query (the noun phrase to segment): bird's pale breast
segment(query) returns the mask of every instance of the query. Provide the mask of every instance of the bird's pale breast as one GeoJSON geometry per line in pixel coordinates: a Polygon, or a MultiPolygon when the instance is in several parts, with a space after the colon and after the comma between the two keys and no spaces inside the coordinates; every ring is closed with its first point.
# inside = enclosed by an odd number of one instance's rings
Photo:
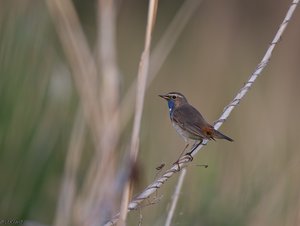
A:
{"type": "Polygon", "coordinates": [[[189,139],[194,140],[198,140],[201,138],[198,136],[194,135],[187,131],[181,128],[179,125],[172,121],[172,124],[175,129],[177,132],[185,141],[186,143],[188,140],[189,139]]]}

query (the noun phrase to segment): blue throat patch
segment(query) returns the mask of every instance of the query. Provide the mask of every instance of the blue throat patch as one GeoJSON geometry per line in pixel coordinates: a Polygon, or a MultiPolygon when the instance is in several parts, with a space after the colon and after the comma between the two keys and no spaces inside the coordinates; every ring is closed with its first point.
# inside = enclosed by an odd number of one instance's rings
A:
{"type": "Polygon", "coordinates": [[[171,117],[174,110],[175,105],[174,101],[170,100],[168,100],[168,104],[170,117],[171,117]]]}

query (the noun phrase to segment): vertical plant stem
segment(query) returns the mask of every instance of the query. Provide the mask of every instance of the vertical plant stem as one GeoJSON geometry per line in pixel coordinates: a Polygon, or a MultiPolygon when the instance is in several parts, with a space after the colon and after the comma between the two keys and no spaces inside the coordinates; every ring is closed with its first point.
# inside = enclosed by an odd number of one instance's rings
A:
{"type": "Polygon", "coordinates": [[[166,221],[165,226],[171,226],[171,222],[174,215],[175,210],[177,205],[180,193],[183,183],[187,170],[184,167],[181,172],[173,195],[172,200],[171,206],[169,212],[168,210],[168,215],[166,221]]]}
{"type": "MultiPolygon", "coordinates": [[[[146,86],[147,79],[149,66],[149,59],[151,42],[151,38],[155,22],[158,2],[157,0],[150,0],[149,3],[147,24],[144,50],[141,57],[140,62],[137,78],[137,88],[136,97],[135,114],[131,141],[130,152],[130,164],[135,164],[137,157],[139,149],[139,136],[142,116],[146,86]]],[[[120,218],[119,225],[126,225],[126,221],[128,209],[128,205],[130,197],[132,182],[129,176],[127,183],[125,185],[122,197],[121,205],[120,218]]]]}
{"type": "Polygon", "coordinates": [[[83,109],[85,119],[91,131],[96,150],[100,150],[101,124],[101,117],[97,89],[97,68],[81,26],[73,4],[70,0],[66,0],[62,1],[58,0],[47,0],[47,4],[64,51],[67,59],[70,65],[75,83],[83,109]]]}
{"type": "Polygon", "coordinates": [[[55,220],[53,226],[64,226],[69,225],[72,218],[73,205],[76,192],[76,179],[77,173],[79,166],[83,148],[85,131],[86,130],[84,121],[81,109],[78,109],[76,115],[74,126],[72,132],[69,146],[67,154],[66,159],[64,174],[62,178],[62,182],[56,212],[55,220]]]}
{"type": "Polygon", "coordinates": [[[97,155],[91,160],[91,164],[87,173],[87,178],[84,186],[82,198],[85,208],[91,210],[87,212],[86,218],[98,225],[111,213],[115,203],[114,185],[115,173],[115,160],[116,158],[115,153],[116,147],[119,141],[120,134],[119,123],[119,72],[117,63],[116,38],[116,9],[114,0],[98,0],[98,40],[97,47],[99,71],[101,71],[102,77],[101,92],[99,98],[101,101],[102,125],[102,135],[100,139],[101,155],[97,155]],[[102,210],[96,214],[94,213],[96,207],[102,210]]]}

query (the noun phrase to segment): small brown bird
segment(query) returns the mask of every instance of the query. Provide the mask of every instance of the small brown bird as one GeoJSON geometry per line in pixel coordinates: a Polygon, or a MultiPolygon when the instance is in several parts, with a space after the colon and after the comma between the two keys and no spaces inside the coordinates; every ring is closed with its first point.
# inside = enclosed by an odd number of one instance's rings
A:
{"type": "MultiPolygon", "coordinates": [[[[204,138],[210,140],[221,139],[225,139],[232,142],[234,140],[229,137],[214,129],[214,127],[207,122],[205,120],[198,110],[197,110],[191,105],[188,102],[184,95],[178,92],[170,92],[164,95],[158,95],[168,101],[169,113],[171,121],[173,126],[176,130],[183,138],[187,144],[184,150],[189,146],[189,141],[198,141],[202,142],[204,138]]],[[[193,151],[193,147],[192,150],[189,154],[193,151]]]]}

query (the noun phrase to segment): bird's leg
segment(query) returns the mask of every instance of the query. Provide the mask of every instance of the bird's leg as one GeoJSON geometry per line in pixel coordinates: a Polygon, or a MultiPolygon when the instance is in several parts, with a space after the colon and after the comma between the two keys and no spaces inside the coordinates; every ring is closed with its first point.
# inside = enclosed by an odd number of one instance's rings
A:
{"type": "Polygon", "coordinates": [[[190,149],[192,150],[185,154],[188,155],[191,159],[192,162],[193,158],[192,154],[202,142],[202,140],[199,142],[195,142],[192,148],[190,149]]]}
{"type": "Polygon", "coordinates": [[[179,162],[180,158],[181,158],[188,147],[189,145],[189,143],[187,143],[185,147],[181,153],[179,157],[173,164],[173,165],[177,164],[178,166],[178,171],[180,171],[180,167],[179,162]]]}

